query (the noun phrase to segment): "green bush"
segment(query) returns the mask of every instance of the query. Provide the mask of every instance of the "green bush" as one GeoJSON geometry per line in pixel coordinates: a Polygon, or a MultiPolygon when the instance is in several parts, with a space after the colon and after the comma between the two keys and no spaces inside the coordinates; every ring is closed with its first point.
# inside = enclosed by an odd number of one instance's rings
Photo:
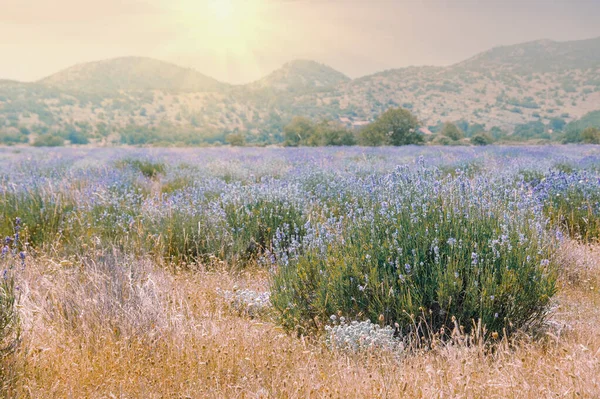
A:
{"type": "Polygon", "coordinates": [[[8,132],[0,131],[0,143],[10,145],[24,143],[28,143],[28,136],[23,134],[20,132],[8,132]]]}
{"type": "Polygon", "coordinates": [[[584,130],[581,134],[581,138],[584,143],[589,144],[600,144],[600,128],[590,127],[584,130]]]}
{"type": "Polygon", "coordinates": [[[18,339],[19,333],[19,320],[16,307],[17,299],[14,277],[9,275],[0,277],[0,359],[13,350],[18,339]]]}
{"type": "Polygon", "coordinates": [[[144,229],[151,233],[146,235],[145,243],[154,254],[170,261],[184,261],[188,263],[203,262],[210,262],[212,258],[225,259],[229,242],[226,235],[225,225],[222,220],[215,220],[204,214],[191,215],[185,212],[174,210],[165,217],[161,217],[154,220],[144,220],[144,229]]]}
{"type": "Polygon", "coordinates": [[[453,142],[449,137],[442,135],[438,135],[432,140],[432,144],[437,145],[447,146],[452,144],[453,142]]]}
{"type": "Polygon", "coordinates": [[[302,210],[298,209],[292,204],[286,201],[266,199],[260,199],[246,204],[229,203],[223,206],[229,231],[235,232],[232,236],[231,253],[230,257],[243,263],[255,259],[266,250],[270,248],[273,238],[278,230],[290,234],[297,228],[296,234],[302,236],[304,232],[304,227],[306,220],[302,210]]]}
{"type": "Polygon", "coordinates": [[[74,129],[70,129],[66,137],[67,137],[71,144],[80,145],[84,145],[89,143],[89,136],[87,133],[79,131],[74,129]]]}
{"type": "Polygon", "coordinates": [[[50,246],[57,244],[58,239],[65,239],[69,232],[65,230],[65,222],[74,208],[74,204],[71,199],[61,193],[55,192],[37,187],[33,187],[24,192],[8,190],[0,193],[0,235],[5,236],[10,235],[15,227],[12,222],[18,216],[22,219],[23,228],[27,236],[29,244],[39,249],[46,245],[50,246]]]}
{"type": "Polygon", "coordinates": [[[164,174],[166,170],[166,167],[164,163],[149,161],[150,160],[132,159],[124,159],[117,162],[116,165],[118,168],[122,168],[129,167],[142,173],[145,177],[150,178],[155,178],[162,174],[164,174]]]}
{"type": "Polygon", "coordinates": [[[464,139],[464,132],[460,129],[454,124],[450,122],[446,122],[443,127],[440,133],[442,136],[446,136],[447,137],[453,141],[457,141],[462,139],[463,137],[464,139]]]}
{"type": "Polygon", "coordinates": [[[483,146],[492,144],[493,140],[491,136],[486,133],[479,133],[472,136],[470,140],[471,144],[479,146],[483,146]]]}
{"type": "MultiPolygon", "coordinates": [[[[347,218],[343,226],[333,238],[321,237],[313,243],[305,244],[297,255],[278,263],[273,280],[271,299],[285,327],[302,330],[320,327],[332,315],[340,313],[351,320],[366,318],[375,323],[396,324],[402,332],[435,333],[445,328],[446,333],[458,324],[469,332],[474,323],[481,322],[489,333],[507,334],[539,323],[544,319],[550,299],[555,292],[555,268],[552,262],[552,246],[540,237],[539,222],[531,210],[518,214],[511,204],[471,187],[467,177],[449,178],[441,185],[407,179],[405,183],[394,185],[388,193],[372,200],[359,201],[356,207],[364,210],[360,217],[347,218]],[[393,193],[403,193],[393,204],[386,203],[393,193]]],[[[315,227],[315,231],[325,231],[326,227],[315,227]]]]}
{"type": "Polygon", "coordinates": [[[392,108],[380,115],[375,121],[364,128],[359,133],[359,144],[366,146],[374,146],[389,145],[396,146],[422,144],[424,140],[423,134],[419,131],[420,123],[416,116],[406,109],[398,108],[396,109],[392,108]]]}
{"type": "MultiPolygon", "coordinates": [[[[7,397],[13,397],[7,394],[13,386],[15,378],[14,361],[14,354],[20,339],[20,321],[16,307],[18,298],[13,276],[0,276],[0,396],[7,397]]],[[[3,266],[0,261],[0,268],[3,266]]]]}
{"type": "Polygon", "coordinates": [[[17,306],[19,300],[18,289],[15,284],[15,278],[20,271],[24,268],[25,262],[25,252],[20,251],[24,248],[19,239],[21,224],[20,219],[15,219],[15,235],[5,239],[1,245],[0,264],[0,382],[0,394],[5,394],[7,388],[11,386],[11,381],[14,377],[12,370],[12,357],[20,341],[20,321],[17,306]]]}
{"type": "Polygon", "coordinates": [[[64,144],[64,138],[61,137],[57,135],[51,134],[46,134],[48,135],[43,135],[36,138],[33,144],[33,146],[38,147],[54,147],[63,146],[64,144]]]}
{"type": "Polygon", "coordinates": [[[549,175],[535,188],[543,193],[545,214],[553,225],[559,227],[571,237],[586,242],[597,242],[600,238],[600,191],[596,178],[587,176],[571,170],[549,175]]]}

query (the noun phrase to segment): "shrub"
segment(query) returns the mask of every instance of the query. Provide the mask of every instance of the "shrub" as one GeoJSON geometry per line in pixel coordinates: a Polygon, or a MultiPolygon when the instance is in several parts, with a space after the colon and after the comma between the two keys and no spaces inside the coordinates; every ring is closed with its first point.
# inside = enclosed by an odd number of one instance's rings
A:
{"type": "Polygon", "coordinates": [[[410,331],[425,335],[431,332],[448,331],[460,324],[468,333],[474,322],[486,326],[488,333],[509,334],[518,329],[530,327],[543,321],[550,299],[555,292],[555,268],[552,260],[553,247],[543,231],[544,223],[537,215],[533,204],[515,203],[509,198],[520,198],[517,190],[502,197],[481,178],[474,183],[464,176],[440,180],[424,172],[419,175],[399,172],[382,178],[375,186],[382,188],[370,195],[365,192],[358,194],[354,209],[360,210],[338,221],[310,227],[298,251],[279,252],[273,279],[272,302],[286,328],[303,330],[320,327],[332,314],[341,314],[351,320],[363,318],[389,325],[397,323],[401,331],[410,331]]]}
{"type": "Polygon", "coordinates": [[[27,135],[25,135],[20,132],[12,132],[0,131],[0,143],[10,145],[22,143],[28,143],[29,139],[27,135]]]}
{"type": "Polygon", "coordinates": [[[460,140],[465,137],[464,136],[464,132],[460,129],[454,124],[450,122],[446,122],[443,127],[440,133],[440,134],[449,138],[454,141],[456,141],[460,140]]]}
{"type": "Polygon", "coordinates": [[[67,139],[69,140],[71,144],[80,145],[84,145],[89,143],[89,136],[84,132],[79,131],[74,129],[70,129],[67,135],[67,139]]]}
{"type": "Polygon", "coordinates": [[[284,232],[289,238],[293,233],[297,236],[303,236],[306,219],[302,211],[289,202],[273,199],[259,199],[245,204],[229,203],[223,206],[226,217],[228,231],[232,231],[232,246],[230,250],[232,257],[243,263],[256,258],[266,250],[271,250],[271,243],[277,232],[284,232]]]}
{"type": "Polygon", "coordinates": [[[120,168],[129,167],[142,173],[145,177],[150,178],[157,178],[160,174],[164,174],[166,170],[166,167],[164,163],[155,162],[147,160],[135,159],[125,159],[117,162],[116,166],[120,168]]]}
{"type": "Polygon", "coordinates": [[[226,136],[226,141],[229,145],[234,146],[243,147],[246,143],[245,137],[243,133],[235,132],[237,133],[230,133],[230,134],[226,136]]]}
{"type": "Polygon", "coordinates": [[[289,235],[296,234],[302,236],[307,217],[293,202],[274,198],[255,197],[249,192],[238,193],[232,186],[230,195],[219,197],[210,202],[195,202],[192,208],[185,203],[191,198],[186,198],[186,192],[175,193],[173,197],[167,197],[172,203],[167,210],[162,209],[157,215],[146,215],[142,221],[143,228],[148,231],[146,245],[152,252],[172,261],[184,261],[188,263],[209,262],[215,259],[228,262],[236,268],[242,268],[258,259],[267,250],[272,249],[271,244],[276,233],[282,231],[289,235]]]}
{"type": "Polygon", "coordinates": [[[0,358],[8,352],[13,350],[18,332],[18,315],[16,309],[17,298],[16,294],[14,277],[12,275],[8,276],[8,272],[5,268],[3,271],[5,274],[0,281],[0,358]]]}
{"type": "Polygon", "coordinates": [[[405,109],[400,108],[396,109],[389,109],[377,118],[377,120],[366,127],[359,133],[359,140],[362,145],[370,146],[387,145],[398,146],[416,144],[422,144],[424,140],[422,133],[419,131],[420,123],[416,117],[409,111],[405,109]]]}
{"type": "Polygon", "coordinates": [[[535,186],[536,193],[544,204],[544,211],[552,223],[567,233],[570,237],[588,242],[598,241],[600,237],[600,186],[597,178],[586,173],[573,171],[571,166],[571,170],[563,169],[549,174],[535,186]]]}
{"type": "Polygon", "coordinates": [[[148,237],[150,241],[155,240],[154,245],[148,241],[154,253],[170,261],[184,261],[188,263],[201,262],[210,262],[212,257],[224,260],[229,246],[224,221],[209,212],[191,214],[183,210],[172,209],[168,214],[152,219],[145,220],[145,227],[149,232],[148,237]]]}
{"type": "Polygon", "coordinates": [[[584,143],[589,144],[600,144],[600,128],[590,127],[584,130],[581,134],[581,139],[584,143]]]}
{"type": "Polygon", "coordinates": [[[64,238],[67,233],[64,229],[66,220],[74,207],[72,201],[60,192],[56,192],[48,188],[43,188],[36,185],[23,190],[12,188],[0,190],[0,234],[6,235],[11,233],[15,227],[12,221],[19,216],[28,238],[29,244],[39,249],[44,245],[54,245],[61,234],[64,238]]]}
{"type": "Polygon", "coordinates": [[[492,144],[493,140],[491,136],[486,133],[479,133],[475,135],[470,139],[472,145],[483,146],[492,144]]]}
{"type": "Polygon", "coordinates": [[[15,285],[15,276],[24,268],[25,262],[25,252],[21,250],[25,247],[20,243],[19,236],[21,225],[20,219],[17,218],[15,222],[15,236],[5,238],[1,244],[0,265],[0,374],[0,392],[3,392],[3,388],[10,381],[6,381],[10,376],[11,366],[10,364],[11,356],[15,351],[20,340],[20,324],[17,306],[19,298],[17,289],[15,285]]]}
{"type": "Polygon", "coordinates": [[[49,134],[47,135],[43,135],[36,138],[33,144],[33,146],[38,147],[54,147],[63,146],[64,144],[64,138],[61,137],[57,135],[49,134]]]}
{"type": "Polygon", "coordinates": [[[436,145],[440,145],[445,146],[450,145],[453,143],[451,139],[449,137],[442,135],[438,135],[432,140],[432,144],[436,145]]]}

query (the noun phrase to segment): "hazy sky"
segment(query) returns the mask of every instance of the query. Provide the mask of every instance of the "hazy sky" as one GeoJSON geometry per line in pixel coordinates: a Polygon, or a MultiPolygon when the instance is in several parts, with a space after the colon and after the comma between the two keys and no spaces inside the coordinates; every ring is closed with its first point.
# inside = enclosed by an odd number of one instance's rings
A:
{"type": "Polygon", "coordinates": [[[600,36],[600,0],[206,0],[0,0],[0,77],[28,81],[37,79],[77,63],[130,55],[153,57],[191,67],[220,80],[235,83],[252,81],[277,68],[286,61],[299,58],[312,59],[328,64],[354,78],[381,70],[412,65],[445,65],[460,61],[490,47],[538,39],[573,40],[600,36]]]}

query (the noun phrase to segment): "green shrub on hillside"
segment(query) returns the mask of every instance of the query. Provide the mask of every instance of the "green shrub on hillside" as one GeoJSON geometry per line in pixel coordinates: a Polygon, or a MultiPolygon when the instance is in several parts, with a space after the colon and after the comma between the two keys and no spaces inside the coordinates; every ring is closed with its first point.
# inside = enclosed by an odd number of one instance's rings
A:
{"type": "Polygon", "coordinates": [[[57,135],[51,134],[48,134],[37,137],[34,142],[32,146],[39,147],[54,147],[63,146],[65,141],[63,137],[57,135]]]}

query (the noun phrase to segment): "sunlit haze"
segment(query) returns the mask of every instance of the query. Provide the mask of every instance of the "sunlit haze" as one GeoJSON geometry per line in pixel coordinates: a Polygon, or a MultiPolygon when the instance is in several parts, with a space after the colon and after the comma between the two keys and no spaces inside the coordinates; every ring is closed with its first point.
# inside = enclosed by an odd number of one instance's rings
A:
{"type": "Polygon", "coordinates": [[[311,59],[328,64],[354,78],[386,69],[412,65],[448,65],[495,46],[546,38],[557,40],[571,40],[600,36],[600,27],[596,18],[600,13],[600,2],[588,0],[546,2],[539,0],[480,1],[472,0],[451,1],[435,0],[394,1],[385,0],[153,0],[144,2],[133,0],[80,1],[76,0],[1,0],[0,27],[0,79],[35,80],[77,63],[130,55],[152,57],[190,67],[222,81],[240,83],[253,81],[293,59],[311,59]]]}

